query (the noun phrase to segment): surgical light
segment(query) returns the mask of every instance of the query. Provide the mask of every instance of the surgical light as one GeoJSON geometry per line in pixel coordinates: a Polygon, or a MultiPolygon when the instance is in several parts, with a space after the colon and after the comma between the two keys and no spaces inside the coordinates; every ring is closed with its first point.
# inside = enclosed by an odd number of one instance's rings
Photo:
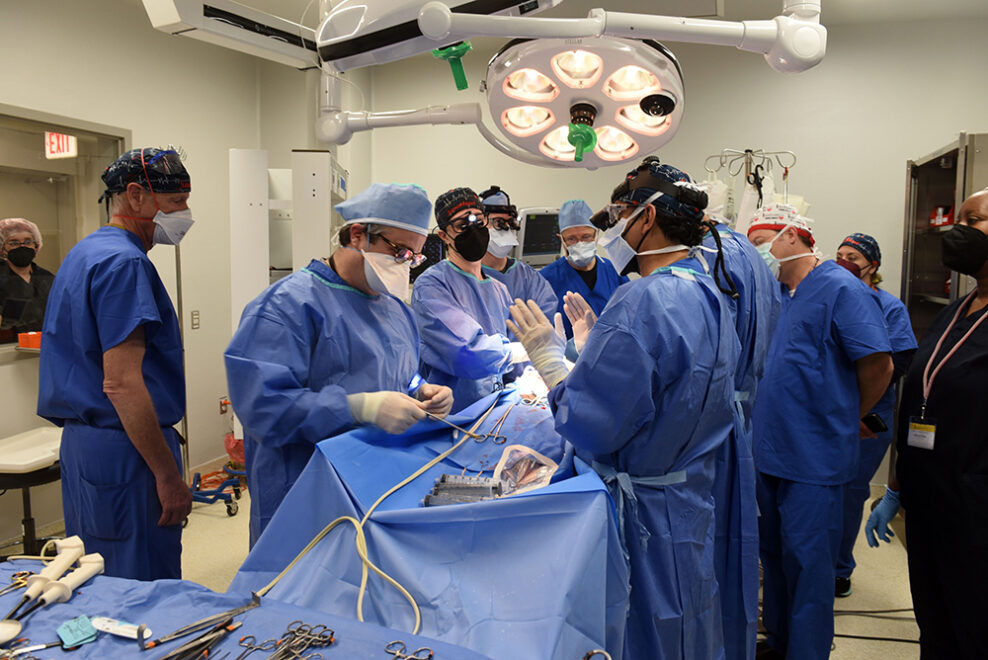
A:
{"type": "Polygon", "coordinates": [[[638,105],[630,105],[621,108],[616,115],[616,119],[618,123],[633,131],[635,131],[644,135],[655,136],[659,135],[669,128],[668,118],[664,115],[660,116],[653,116],[644,112],[638,105]]]}
{"type": "Polygon", "coordinates": [[[674,136],[682,115],[683,84],[680,68],[673,55],[658,42],[618,38],[516,40],[509,43],[490,60],[485,84],[492,115],[501,118],[500,125],[506,138],[525,151],[546,156],[556,165],[594,168],[627,160],[641,153],[652,153],[674,136]],[[517,103],[523,96],[525,105],[517,103]]]}
{"type": "Polygon", "coordinates": [[[539,102],[550,102],[559,94],[559,88],[545,75],[534,69],[522,69],[511,74],[504,82],[504,93],[512,98],[524,101],[539,102]]]}
{"type": "Polygon", "coordinates": [[[533,106],[520,106],[506,110],[502,116],[502,125],[510,132],[520,137],[526,137],[542,131],[554,122],[554,117],[549,109],[533,106]]]}
{"type": "Polygon", "coordinates": [[[604,87],[604,92],[613,99],[623,101],[640,99],[644,96],[662,90],[658,78],[650,72],[639,66],[629,65],[620,68],[606,80],[604,87]]]}
{"type": "Polygon", "coordinates": [[[621,161],[633,157],[639,151],[638,144],[627,133],[615,127],[608,125],[595,129],[597,141],[595,152],[600,158],[609,161],[621,161]]]}
{"type": "Polygon", "coordinates": [[[566,85],[573,88],[583,88],[592,86],[598,81],[603,69],[603,60],[597,54],[584,50],[571,50],[559,54],[553,57],[551,63],[552,68],[558,78],[566,85]]]}
{"type": "Polygon", "coordinates": [[[551,158],[558,161],[574,161],[576,148],[568,142],[568,138],[569,130],[568,126],[560,126],[549,133],[540,143],[539,148],[542,153],[551,158]]]}

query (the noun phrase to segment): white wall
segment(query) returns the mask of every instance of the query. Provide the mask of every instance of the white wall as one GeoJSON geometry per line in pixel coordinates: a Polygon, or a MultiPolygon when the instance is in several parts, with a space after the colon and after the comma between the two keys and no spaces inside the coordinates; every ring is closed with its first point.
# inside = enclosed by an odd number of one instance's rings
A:
{"type": "MultiPolygon", "coordinates": [[[[686,114],[677,136],[657,154],[702,180],[704,158],[726,147],[795,151],[799,160],[791,172],[790,193],[805,195],[812,205],[809,215],[817,220],[817,237],[823,249],[832,255],[843,236],[856,230],[874,234],[883,249],[883,272],[889,292],[898,293],[906,159],[923,156],[955,138],[959,131],[988,132],[988,90],[982,82],[988,57],[988,21],[842,25],[829,28],[828,55],[818,67],[795,77],[773,72],[759,56],[723,47],[670,44],[685,70],[686,114]]],[[[507,190],[517,205],[558,204],[573,197],[584,197],[594,208],[603,205],[629,166],[605,167],[595,172],[550,170],[519,163],[493,150],[472,128],[451,126],[377,130],[372,137],[372,178],[377,181],[413,181],[422,184],[433,198],[449,187],[467,185],[479,190],[495,182],[507,190]]],[[[475,40],[478,49],[465,59],[471,90],[456,93],[445,63],[426,55],[373,69],[374,110],[381,110],[483,100],[477,84],[482,79],[491,47],[487,40],[475,40]]]]}
{"type": "MultiPolygon", "coordinates": [[[[287,157],[292,147],[308,147],[309,128],[301,124],[309,108],[303,99],[305,75],[286,67],[264,66],[258,59],[187,38],[170,36],[152,29],[139,0],[89,0],[85,2],[36,0],[0,3],[0,102],[132,130],[134,146],[180,145],[188,154],[187,164],[193,180],[191,204],[197,223],[181,245],[191,465],[201,464],[224,454],[222,442],[227,423],[219,413],[218,399],[228,393],[222,356],[231,334],[229,256],[229,149],[267,147],[276,158],[287,157]],[[192,309],[200,311],[201,328],[192,331],[189,320],[192,309]],[[271,114],[267,123],[260,120],[262,110],[271,114]]],[[[37,392],[37,359],[16,358],[0,362],[0,397],[4,402],[2,437],[45,423],[34,415],[37,392]]],[[[16,534],[21,514],[18,495],[12,492],[0,499],[0,540],[16,534]]],[[[174,293],[174,249],[159,245],[150,254],[174,293]]],[[[61,518],[58,505],[35,508],[39,525],[61,518]]]]}

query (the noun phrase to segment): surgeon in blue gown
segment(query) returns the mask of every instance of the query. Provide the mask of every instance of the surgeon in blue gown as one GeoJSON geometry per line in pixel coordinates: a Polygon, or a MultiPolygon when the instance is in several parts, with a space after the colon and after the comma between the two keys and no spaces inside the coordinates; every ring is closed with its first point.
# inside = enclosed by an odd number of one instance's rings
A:
{"type": "Polygon", "coordinates": [[[512,369],[512,364],[526,360],[519,344],[510,342],[505,324],[510,303],[508,291],[504,284],[483,271],[482,264],[490,239],[488,222],[477,194],[469,188],[454,188],[440,195],[435,202],[435,215],[438,227],[437,234],[447,247],[447,258],[424,271],[415,282],[411,303],[420,334],[420,372],[429,382],[449,386],[454,393],[454,413],[504,387],[504,375],[512,369]]]}
{"type": "Polygon", "coordinates": [[[410,265],[422,259],[420,252],[428,232],[431,204],[425,191],[416,185],[377,184],[335,207],[346,223],[339,234],[340,246],[328,260],[313,259],[308,266],[273,284],[245,308],[238,329],[224,354],[231,400],[245,428],[245,457],[251,496],[250,541],[253,546],[313,453],[317,441],[370,423],[389,433],[402,433],[429,412],[444,417],[452,406],[452,394],[447,387],[422,382],[417,376],[419,336],[410,310],[403,301],[408,295],[410,265]]]}
{"type": "Polygon", "coordinates": [[[511,204],[509,196],[496,185],[481,194],[482,205],[489,224],[490,241],[482,263],[483,274],[505,283],[511,299],[535,300],[546,315],[551,318],[557,310],[557,301],[555,293],[547,280],[537,271],[526,263],[509,255],[518,243],[517,233],[520,228],[520,220],[515,206],[511,204]]]}
{"type": "Polygon", "coordinates": [[[778,282],[754,247],[745,236],[732,231],[729,227],[708,217],[715,225],[704,237],[701,248],[694,253],[711,275],[720,274],[717,259],[718,238],[723,255],[723,267],[739,293],[732,305],[732,317],[741,348],[735,379],[735,427],[730,439],[719,448],[713,492],[716,508],[715,562],[721,596],[726,656],[729,660],[753,659],[757,638],[759,571],[758,546],[758,521],[751,433],[751,412],[780,310],[781,300],[778,282]]]}
{"type": "Polygon", "coordinates": [[[814,239],[808,223],[792,206],[772,204],[756,212],[747,234],[783,285],[781,313],[772,341],[752,417],[759,512],[759,543],[763,577],[763,622],[769,637],[760,644],[759,657],[798,660],[824,660],[830,656],[832,639],[835,568],[843,524],[842,492],[857,470],[862,418],[883,396],[893,371],[888,335],[881,309],[871,290],[833,261],[821,261],[813,249],[814,239]]]}
{"type": "Polygon", "coordinates": [[[835,586],[835,597],[845,597],[851,594],[851,575],[855,567],[853,549],[860,527],[865,502],[870,495],[870,483],[885,456],[892,438],[896,395],[895,383],[907,372],[917,345],[908,312],[903,302],[878,286],[882,279],[878,272],[881,262],[881,251],[877,242],[871,235],[856,233],[846,237],[837,250],[837,263],[845,267],[873,290],[881,306],[888,330],[894,368],[892,382],[872,411],[882,419],[888,428],[872,437],[861,437],[859,465],[854,479],[845,486],[843,533],[838,558],[835,586]]]}
{"type": "Polygon", "coordinates": [[[50,292],[44,322],[39,374],[38,414],[62,428],[60,455],[63,510],[67,535],[80,535],[88,551],[103,554],[106,575],[143,580],[181,578],[181,524],[191,510],[192,495],[182,476],[178,434],[173,427],[185,415],[185,384],[180,329],[174,307],[147,253],[155,244],[176,245],[192,225],[188,203],[192,181],[176,152],[147,148],[130,150],[108,166],[102,175],[106,188],[102,197],[111,215],[109,223],[81,240],[65,256],[50,292]]]}
{"type": "Polygon", "coordinates": [[[688,257],[689,248],[700,243],[704,233],[703,214],[691,196],[657,191],[658,182],[688,181],[684,172],[650,160],[631,173],[612,211],[616,224],[605,232],[610,254],[617,267],[640,270],[643,277],[619,288],[589,333],[573,369],[567,374],[563,341],[534,304],[517,301],[511,310],[516,332],[550,389],[549,397],[557,431],[574,445],[578,455],[591,462],[614,496],[631,573],[631,604],[624,646],[624,658],[667,660],[685,658],[700,660],[724,658],[720,604],[713,556],[714,504],[711,493],[717,452],[734,428],[734,377],[740,348],[726,296],[697,259],[688,257]]]}
{"type": "Polygon", "coordinates": [[[563,324],[567,338],[573,337],[572,325],[564,313],[564,298],[567,292],[579,293],[598,317],[618,286],[629,281],[625,274],[620,275],[609,260],[597,255],[597,230],[590,220],[592,212],[584,200],[569,200],[561,206],[558,218],[561,239],[566,255],[543,267],[539,272],[550,284],[556,296],[556,312],[563,314],[563,324]]]}

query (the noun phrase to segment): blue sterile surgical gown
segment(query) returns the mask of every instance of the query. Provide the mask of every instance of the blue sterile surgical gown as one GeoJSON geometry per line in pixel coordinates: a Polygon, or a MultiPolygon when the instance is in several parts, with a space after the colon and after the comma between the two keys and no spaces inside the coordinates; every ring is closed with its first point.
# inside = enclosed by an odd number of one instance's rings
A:
{"type": "MultiPolygon", "coordinates": [[[[716,510],[715,562],[721,598],[726,656],[730,660],[742,660],[754,657],[757,632],[758,602],[758,520],[755,487],[755,472],[751,446],[750,414],[781,305],[779,284],[755,248],[743,235],[733,232],[723,223],[716,226],[722,243],[724,264],[738,292],[738,298],[731,303],[734,324],[740,344],[740,355],[735,378],[736,419],[731,438],[719,448],[713,492],[716,510]]],[[[701,244],[707,249],[696,252],[712,275],[717,256],[715,237],[708,233],[701,244]]]]}
{"type": "Polygon", "coordinates": [[[754,457],[758,475],[760,553],[763,570],[763,619],[772,647],[793,660],[828,659],[832,640],[835,566],[842,527],[842,490],[857,471],[859,438],[859,394],[855,361],[869,355],[891,351],[882,311],[871,289],[833,261],[823,261],[802,280],[792,297],[784,290],[781,315],[774,334],[753,414],[754,457]]]}
{"type": "Polygon", "coordinates": [[[886,392],[871,412],[877,413],[888,427],[887,431],[879,433],[877,438],[861,438],[859,465],[854,477],[844,488],[844,513],[843,533],[837,563],[837,576],[850,578],[855,566],[853,548],[860,528],[864,504],[870,494],[870,483],[882,461],[893,436],[895,397],[895,385],[899,378],[908,368],[908,362],[917,345],[908,312],[902,301],[884,290],[878,289],[876,294],[883,311],[896,368],[896,372],[886,392]]]}
{"type": "Polygon", "coordinates": [[[178,434],[171,427],[182,419],[185,409],[185,387],[180,329],[172,303],[138,236],[119,227],[103,227],[80,241],[64,258],[50,292],[44,321],[39,379],[38,414],[63,428],[60,452],[63,509],[67,535],[78,534],[89,551],[103,554],[106,575],[145,580],[181,577],[181,525],[157,527],[161,512],[154,476],[124,431],[118,414],[103,390],[103,353],[124,341],[137,328],[143,326],[147,346],[141,370],[166,442],[181,470],[178,434]]]}
{"type": "Polygon", "coordinates": [[[224,355],[231,400],[245,430],[245,458],[251,495],[250,534],[252,547],[314,452],[315,443],[355,427],[346,398],[348,394],[388,390],[407,392],[418,367],[418,335],[412,315],[406,304],[387,294],[369,296],[347,285],[326,263],[315,259],[307,266],[272,285],[245,308],[238,328],[224,355]]]}
{"type": "MultiPolygon", "coordinates": [[[[577,270],[571,265],[566,257],[562,257],[544,267],[538,273],[549,282],[556,296],[556,309],[562,316],[567,338],[572,338],[572,327],[563,310],[563,297],[569,291],[579,293],[599,316],[618,287],[630,280],[626,277],[619,275],[612,264],[607,258],[596,256],[596,283],[591,291],[577,270]]],[[[550,321],[553,315],[549,315],[550,321]]]]}
{"type": "Polygon", "coordinates": [[[654,660],[724,658],[721,615],[713,552],[714,506],[711,492],[717,449],[727,440],[734,426],[734,377],[740,347],[726,301],[695,259],[690,257],[619,288],[592,330],[569,376],[549,392],[558,432],[576,447],[577,455],[592,462],[614,497],[631,568],[631,603],[623,657],[654,660]]]}
{"type": "Polygon", "coordinates": [[[481,267],[485,274],[505,284],[512,301],[517,298],[524,300],[535,300],[541,310],[551,321],[557,309],[558,302],[554,292],[548,281],[537,271],[526,263],[519,260],[509,259],[509,264],[504,272],[485,266],[481,267]]]}
{"type": "Polygon", "coordinates": [[[480,280],[445,260],[426,270],[416,281],[412,291],[411,304],[420,335],[420,374],[430,383],[449,386],[454,393],[453,413],[494,392],[503,389],[503,375],[511,369],[506,323],[511,302],[507,288],[500,282],[487,276],[480,280]]]}

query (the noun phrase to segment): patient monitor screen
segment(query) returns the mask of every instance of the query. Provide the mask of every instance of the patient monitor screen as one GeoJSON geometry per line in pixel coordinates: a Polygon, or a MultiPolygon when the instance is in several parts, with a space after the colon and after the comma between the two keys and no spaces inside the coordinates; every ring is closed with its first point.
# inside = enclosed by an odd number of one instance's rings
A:
{"type": "Polygon", "coordinates": [[[556,213],[531,213],[524,216],[524,225],[525,229],[522,250],[523,256],[538,255],[550,255],[554,258],[559,255],[561,246],[558,234],[558,221],[556,213]]]}

